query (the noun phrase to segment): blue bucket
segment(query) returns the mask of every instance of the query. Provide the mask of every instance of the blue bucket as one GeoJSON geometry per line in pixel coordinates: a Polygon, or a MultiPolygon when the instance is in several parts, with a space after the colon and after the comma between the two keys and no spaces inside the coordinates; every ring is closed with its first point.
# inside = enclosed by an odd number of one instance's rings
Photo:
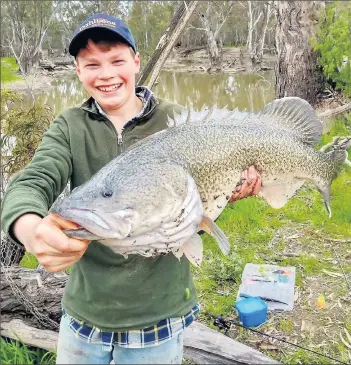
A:
{"type": "Polygon", "coordinates": [[[249,297],[236,302],[235,307],[238,312],[240,321],[245,328],[252,327],[256,327],[266,322],[267,318],[267,304],[259,297],[249,297]]]}

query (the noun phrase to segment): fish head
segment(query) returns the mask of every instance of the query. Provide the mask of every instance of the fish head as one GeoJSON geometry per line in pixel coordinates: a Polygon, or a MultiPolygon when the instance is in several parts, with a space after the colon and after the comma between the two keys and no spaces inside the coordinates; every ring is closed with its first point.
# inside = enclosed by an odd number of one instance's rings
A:
{"type": "Polygon", "coordinates": [[[120,239],[128,235],[133,221],[138,221],[137,212],[124,205],[119,202],[115,187],[107,182],[109,181],[108,177],[102,180],[93,179],[80,186],[73,189],[70,195],[65,197],[56,205],[50,209],[50,213],[58,214],[65,219],[72,221],[76,223],[88,231],[100,238],[113,238],[120,239]]]}
{"type": "Polygon", "coordinates": [[[112,169],[104,169],[84,184],[74,189],[69,196],[63,198],[50,212],[55,213],[66,219],[74,222],[101,239],[120,239],[151,231],[174,217],[187,196],[188,186],[188,174],[182,166],[169,162],[156,161],[158,163],[146,163],[136,166],[127,168],[123,171],[112,169]]]}

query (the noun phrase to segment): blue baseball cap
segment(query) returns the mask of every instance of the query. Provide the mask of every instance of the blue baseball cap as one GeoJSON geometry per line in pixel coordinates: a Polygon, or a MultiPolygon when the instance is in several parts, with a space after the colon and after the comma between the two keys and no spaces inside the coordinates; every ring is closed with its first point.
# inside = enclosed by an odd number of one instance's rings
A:
{"type": "Polygon", "coordinates": [[[97,38],[101,40],[108,39],[113,39],[113,37],[122,42],[128,44],[136,53],[136,44],[132,34],[129,28],[122,20],[104,13],[98,13],[89,17],[82,23],[79,26],[75,31],[69,46],[69,52],[72,56],[76,57],[79,51],[82,46],[82,42],[86,41],[93,35],[93,39],[97,38]]]}

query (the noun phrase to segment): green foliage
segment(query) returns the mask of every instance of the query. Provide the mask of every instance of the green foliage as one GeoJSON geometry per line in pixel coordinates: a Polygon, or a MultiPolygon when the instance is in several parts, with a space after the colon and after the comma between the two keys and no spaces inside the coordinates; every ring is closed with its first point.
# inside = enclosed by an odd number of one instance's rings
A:
{"type": "Polygon", "coordinates": [[[53,114],[50,108],[44,105],[39,101],[35,101],[33,105],[28,108],[23,108],[18,102],[21,98],[13,93],[6,90],[1,90],[1,107],[2,113],[8,108],[7,114],[2,114],[2,124],[1,128],[4,135],[1,142],[3,147],[8,142],[11,137],[15,139],[15,144],[12,150],[11,156],[7,156],[3,161],[3,168],[6,173],[12,174],[21,170],[30,162],[42,138],[43,134],[49,126],[53,118],[53,114]]]}
{"type": "Polygon", "coordinates": [[[349,2],[333,2],[326,7],[325,16],[324,20],[320,24],[319,29],[313,43],[315,50],[319,52],[319,62],[323,69],[323,73],[327,78],[336,84],[336,88],[344,91],[346,96],[351,96],[351,11],[349,2]]]}
{"type": "Polygon", "coordinates": [[[19,95],[14,92],[7,89],[2,89],[1,92],[1,113],[2,119],[5,119],[8,111],[12,104],[16,102],[20,101],[20,99],[19,95]]]}
{"type": "Polygon", "coordinates": [[[37,268],[39,263],[36,257],[28,252],[26,252],[20,263],[20,266],[31,269],[35,269],[37,268]]]}
{"type": "Polygon", "coordinates": [[[56,353],[52,352],[48,352],[44,350],[27,346],[23,344],[18,341],[6,340],[2,337],[0,340],[0,363],[5,365],[6,364],[16,365],[19,364],[55,364],[56,353]]]}
{"type": "Polygon", "coordinates": [[[15,73],[18,71],[18,65],[17,65],[14,57],[1,57],[1,82],[2,84],[7,83],[13,81],[20,80],[21,78],[20,76],[15,73]]]}

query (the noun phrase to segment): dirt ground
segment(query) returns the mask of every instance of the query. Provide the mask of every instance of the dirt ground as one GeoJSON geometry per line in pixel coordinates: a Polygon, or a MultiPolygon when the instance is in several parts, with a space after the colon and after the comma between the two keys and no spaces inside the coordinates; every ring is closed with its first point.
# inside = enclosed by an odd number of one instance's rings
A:
{"type": "MultiPolygon", "coordinates": [[[[171,55],[163,67],[164,70],[184,72],[208,72],[210,65],[209,59],[205,49],[197,50],[186,55],[185,56],[182,49],[174,49],[171,55]]],[[[230,73],[235,73],[243,71],[250,71],[251,67],[251,61],[248,53],[244,49],[233,47],[228,48],[224,48],[222,56],[222,70],[219,72],[230,73]]],[[[277,57],[267,51],[264,55],[262,65],[262,70],[272,70],[277,57]]]]}

